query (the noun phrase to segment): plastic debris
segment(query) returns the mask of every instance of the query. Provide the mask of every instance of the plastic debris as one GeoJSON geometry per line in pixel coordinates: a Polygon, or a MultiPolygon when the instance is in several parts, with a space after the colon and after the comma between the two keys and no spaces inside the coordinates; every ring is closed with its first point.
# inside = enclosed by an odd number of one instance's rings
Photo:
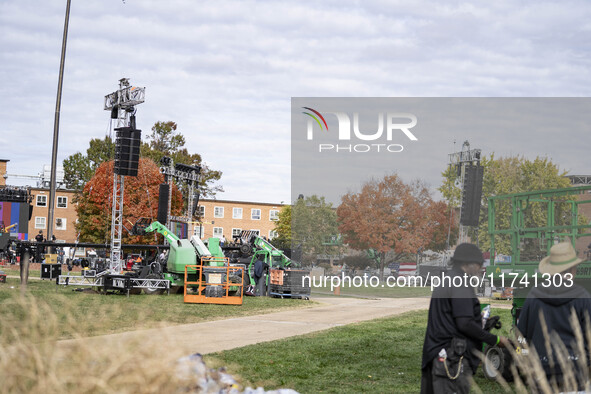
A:
{"type": "Polygon", "coordinates": [[[189,386],[186,392],[204,393],[237,394],[298,394],[297,391],[290,389],[283,389],[268,391],[261,387],[255,389],[248,387],[241,389],[240,385],[233,376],[226,372],[225,368],[212,369],[207,367],[201,354],[197,353],[192,355],[178,359],[177,362],[177,375],[182,381],[186,381],[189,386]]]}

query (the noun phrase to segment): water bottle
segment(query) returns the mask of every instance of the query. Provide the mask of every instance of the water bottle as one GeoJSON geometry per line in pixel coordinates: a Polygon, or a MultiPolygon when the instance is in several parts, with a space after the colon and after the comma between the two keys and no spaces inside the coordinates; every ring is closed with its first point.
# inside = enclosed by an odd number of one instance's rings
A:
{"type": "Polygon", "coordinates": [[[482,317],[482,327],[484,330],[486,323],[490,316],[490,312],[491,310],[490,305],[486,305],[488,306],[484,307],[481,313],[482,317]]]}

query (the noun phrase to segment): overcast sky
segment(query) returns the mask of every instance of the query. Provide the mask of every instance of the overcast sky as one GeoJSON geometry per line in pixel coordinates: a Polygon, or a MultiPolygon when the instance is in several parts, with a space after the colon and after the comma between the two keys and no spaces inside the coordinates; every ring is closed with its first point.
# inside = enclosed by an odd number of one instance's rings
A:
{"type": "Polygon", "coordinates": [[[558,164],[561,171],[573,175],[589,174],[589,149],[591,121],[591,98],[497,98],[295,98],[292,102],[292,198],[296,199],[299,194],[323,196],[337,207],[343,194],[351,192],[358,193],[369,179],[381,180],[386,175],[396,173],[406,182],[421,179],[433,190],[436,200],[442,197],[435,190],[442,182],[441,174],[450,164],[450,154],[464,150],[463,144],[466,138],[471,145],[465,149],[481,149],[481,156],[522,156],[533,160],[537,157],[546,157],[558,164]],[[323,115],[327,123],[322,129],[307,113],[313,112],[304,108],[310,108],[323,115]],[[335,112],[349,121],[348,128],[338,120],[335,112]],[[399,127],[388,127],[389,123],[402,125],[405,132],[399,127]],[[341,136],[341,131],[348,131],[349,136],[341,136]],[[307,135],[311,126],[312,136],[307,135]]]}
{"type": "MultiPolygon", "coordinates": [[[[188,151],[200,153],[210,167],[224,172],[220,183],[226,191],[217,198],[273,202],[290,201],[290,97],[588,97],[591,84],[591,4],[587,1],[462,2],[336,1],[226,1],[72,0],[60,125],[58,164],[76,151],[85,151],[91,138],[103,138],[109,130],[109,113],[103,110],[103,97],[117,89],[120,77],[128,77],[133,85],[146,87],[146,102],[138,106],[137,121],[145,136],[156,121],[175,121],[186,138],[188,151]]],[[[9,159],[8,174],[35,175],[51,160],[51,143],[66,0],[0,0],[0,142],[2,159],[9,159]]],[[[8,184],[25,184],[31,181],[9,177],[8,184]]],[[[468,128],[463,135],[454,136],[460,142],[471,137],[468,128]]],[[[587,145],[591,140],[588,134],[576,144],[587,145]]]]}

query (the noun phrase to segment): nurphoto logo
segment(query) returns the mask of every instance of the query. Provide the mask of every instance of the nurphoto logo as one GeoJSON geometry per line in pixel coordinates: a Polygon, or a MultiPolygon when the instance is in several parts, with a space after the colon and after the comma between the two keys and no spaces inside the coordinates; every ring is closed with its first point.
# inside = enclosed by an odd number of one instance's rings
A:
{"type": "Polygon", "coordinates": [[[361,141],[366,142],[357,144],[349,143],[318,143],[318,152],[332,152],[336,153],[345,152],[352,153],[383,152],[398,153],[404,151],[404,146],[399,143],[391,143],[395,140],[399,141],[403,136],[412,141],[418,141],[417,137],[409,130],[417,125],[417,118],[414,114],[408,113],[377,113],[377,130],[361,130],[359,112],[352,113],[352,123],[350,115],[344,112],[325,112],[325,114],[335,116],[338,123],[338,133],[331,135],[325,116],[318,111],[310,107],[302,107],[305,111],[301,112],[307,116],[307,140],[314,141],[314,129],[338,138],[338,142],[345,141],[361,141]]]}

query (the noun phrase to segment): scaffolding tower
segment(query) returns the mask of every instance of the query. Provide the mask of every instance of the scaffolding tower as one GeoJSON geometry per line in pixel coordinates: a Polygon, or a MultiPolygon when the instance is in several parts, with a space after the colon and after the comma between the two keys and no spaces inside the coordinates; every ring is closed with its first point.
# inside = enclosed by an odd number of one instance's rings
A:
{"type": "MultiPolygon", "coordinates": [[[[464,184],[465,180],[466,166],[470,165],[473,163],[479,163],[481,156],[481,149],[470,149],[470,144],[468,140],[463,142],[461,151],[449,154],[449,165],[455,167],[459,176],[456,180],[455,186],[460,188],[461,192],[459,201],[460,205],[460,219],[462,214],[462,203],[464,195],[464,184]]],[[[467,242],[467,231],[466,227],[460,223],[459,232],[459,243],[467,242]]]]}
{"type": "MultiPolygon", "coordinates": [[[[135,128],[135,125],[130,125],[130,118],[135,112],[135,106],[144,102],[145,96],[145,87],[140,87],[130,86],[128,78],[123,78],[119,80],[119,90],[105,96],[104,105],[104,109],[111,111],[111,120],[116,120],[116,128],[130,126],[135,128]]],[[[124,176],[115,173],[114,170],[111,233],[111,255],[109,273],[117,273],[121,271],[122,265],[122,238],[123,216],[124,186],[124,176]]]]}
{"type": "Polygon", "coordinates": [[[160,172],[165,175],[165,181],[168,185],[169,189],[169,198],[167,208],[167,219],[166,226],[170,229],[171,221],[182,222],[189,224],[192,220],[199,198],[198,186],[199,184],[199,177],[201,170],[201,166],[193,166],[180,163],[174,163],[172,158],[166,156],[161,159],[160,172]],[[187,204],[185,216],[171,216],[172,190],[173,180],[175,180],[180,183],[184,183],[186,186],[185,190],[187,195],[187,204]]]}

